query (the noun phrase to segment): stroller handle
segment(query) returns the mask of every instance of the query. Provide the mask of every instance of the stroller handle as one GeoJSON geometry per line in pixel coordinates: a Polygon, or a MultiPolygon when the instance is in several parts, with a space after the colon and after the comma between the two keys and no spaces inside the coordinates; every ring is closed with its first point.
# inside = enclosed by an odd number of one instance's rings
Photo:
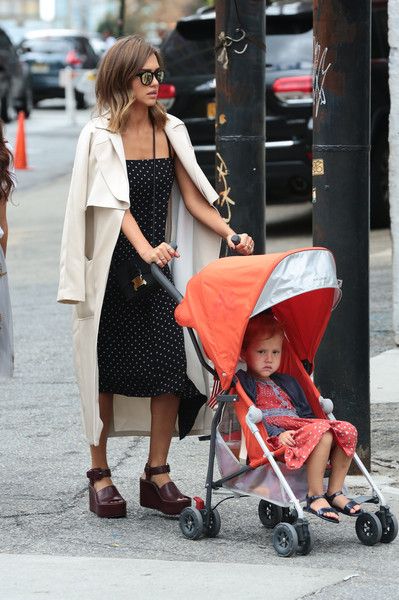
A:
{"type": "MultiPolygon", "coordinates": [[[[179,291],[169,280],[155,263],[151,263],[151,273],[154,278],[167,293],[171,297],[175,300],[177,304],[180,304],[183,299],[183,295],[179,291]]],[[[188,332],[194,347],[199,360],[201,364],[209,373],[215,377],[217,375],[215,370],[211,367],[208,364],[205,360],[198,342],[192,329],[188,327],[188,332]]],[[[169,244],[175,251],[177,248],[177,243],[174,241],[169,244]]]]}
{"type": "Polygon", "coordinates": [[[239,235],[238,234],[234,234],[231,238],[231,240],[235,246],[239,245],[241,241],[241,239],[239,235]]]}
{"type": "MultiPolygon", "coordinates": [[[[177,289],[169,280],[164,274],[160,268],[155,263],[151,263],[151,273],[156,281],[162,286],[165,290],[179,305],[183,298],[181,293],[177,289]]],[[[175,241],[171,241],[169,245],[175,250],[177,249],[177,245],[175,241]]]]}

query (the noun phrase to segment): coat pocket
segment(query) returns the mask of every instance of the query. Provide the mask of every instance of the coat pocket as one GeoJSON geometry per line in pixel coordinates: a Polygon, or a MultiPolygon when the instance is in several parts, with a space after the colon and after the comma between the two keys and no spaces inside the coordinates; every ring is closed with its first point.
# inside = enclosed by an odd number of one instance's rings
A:
{"type": "Polygon", "coordinates": [[[95,316],[94,315],[95,303],[95,292],[94,275],[93,260],[89,260],[85,258],[85,302],[80,302],[76,305],[77,319],[83,319],[95,316]]]}

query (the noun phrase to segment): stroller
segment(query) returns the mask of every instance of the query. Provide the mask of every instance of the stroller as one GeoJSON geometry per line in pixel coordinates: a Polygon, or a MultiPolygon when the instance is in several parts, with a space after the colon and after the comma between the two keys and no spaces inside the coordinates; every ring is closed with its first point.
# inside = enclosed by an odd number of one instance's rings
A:
{"type": "MultiPolygon", "coordinates": [[[[201,364],[213,375],[218,388],[217,405],[211,427],[210,444],[205,501],[195,497],[196,506],[184,509],[179,518],[180,529],[186,538],[197,539],[201,536],[217,537],[222,522],[216,507],[212,507],[212,492],[224,487],[235,496],[255,496],[260,498],[258,513],[262,524],[273,531],[272,541],[277,554],[284,557],[310,554],[314,544],[313,534],[300,503],[305,499],[307,488],[305,466],[297,470],[287,470],[283,460],[284,449],[269,450],[267,433],[262,421],[262,415],[247,395],[235,374],[245,331],[250,318],[269,309],[282,325],[285,333],[280,371],[295,377],[301,386],[316,418],[334,419],[332,401],[321,397],[311,378],[314,358],[330,317],[341,296],[340,283],[336,277],[335,261],[330,251],[324,248],[304,248],[276,254],[242,257],[235,256],[219,259],[208,265],[189,281],[184,298],[154,265],[153,272],[158,280],[178,303],[175,312],[176,321],[187,328],[201,364]],[[222,477],[214,480],[215,457],[222,477]],[[204,358],[203,352],[214,365],[214,370],[204,358]],[[193,330],[198,333],[201,347],[193,330]]],[[[376,512],[363,512],[356,518],[356,534],[361,543],[371,546],[379,542],[390,543],[398,534],[398,521],[360,459],[355,453],[354,461],[370,485],[370,495],[355,498],[358,504],[372,503],[381,505],[376,512]]]]}

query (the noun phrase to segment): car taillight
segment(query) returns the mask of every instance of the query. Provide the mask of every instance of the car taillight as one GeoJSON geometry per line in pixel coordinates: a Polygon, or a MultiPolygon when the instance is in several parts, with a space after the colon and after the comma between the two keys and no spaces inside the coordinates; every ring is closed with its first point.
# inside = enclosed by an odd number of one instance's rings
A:
{"type": "Polygon", "coordinates": [[[308,105],[312,103],[312,75],[306,75],[304,76],[298,76],[278,78],[274,82],[272,87],[273,91],[278,99],[286,104],[308,105]]]}
{"type": "Polygon", "coordinates": [[[82,64],[82,60],[80,58],[77,54],[75,50],[69,50],[66,56],[65,61],[67,65],[72,66],[79,66],[82,64]]]}
{"type": "Polygon", "coordinates": [[[163,83],[159,85],[158,94],[158,100],[162,103],[167,111],[173,104],[175,100],[176,94],[176,90],[174,85],[170,84],[165,84],[163,83]]]}

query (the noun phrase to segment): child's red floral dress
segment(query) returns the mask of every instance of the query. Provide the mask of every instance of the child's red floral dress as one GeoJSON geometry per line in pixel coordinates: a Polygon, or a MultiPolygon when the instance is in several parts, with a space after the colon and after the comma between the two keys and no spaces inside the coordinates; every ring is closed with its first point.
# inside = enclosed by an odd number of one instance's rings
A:
{"type": "MultiPolygon", "coordinates": [[[[270,379],[256,382],[256,406],[262,410],[265,423],[286,430],[295,430],[293,437],[295,441],[295,447],[285,446],[284,460],[289,469],[298,469],[304,464],[311,453],[317,445],[325,432],[329,431],[333,433],[336,444],[341,447],[348,457],[352,457],[355,453],[357,441],[357,429],[351,424],[344,421],[331,421],[327,419],[320,419],[300,418],[288,395],[270,379]]],[[[275,450],[282,446],[278,436],[268,437],[268,441],[275,450]]]]}

